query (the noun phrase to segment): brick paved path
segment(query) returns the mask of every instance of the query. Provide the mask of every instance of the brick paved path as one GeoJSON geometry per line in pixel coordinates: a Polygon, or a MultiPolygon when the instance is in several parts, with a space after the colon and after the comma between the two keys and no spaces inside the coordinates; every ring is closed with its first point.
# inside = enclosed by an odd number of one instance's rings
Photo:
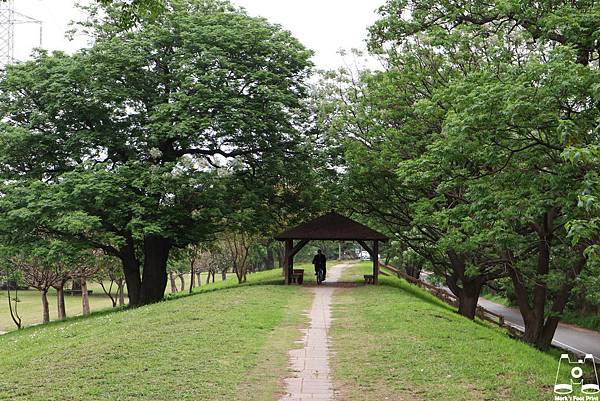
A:
{"type": "Polygon", "coordinates": [[[302,330],[305,334],[300,342],[305,346],[300,349],[289,350],[290,369],[294,371],[293,377],[284,379],[286,394],[279,401],[329,400],[333,400],[333,387],[330,379],[328,333],[331,321],[330,303],[335,288],[327,287],[326,283],[338,281],[342,271],[348,264],[338,264],[329,271],[325,284],[311,289],[316,293],[309,315],[311,321],[308,329],[302,330]]]}

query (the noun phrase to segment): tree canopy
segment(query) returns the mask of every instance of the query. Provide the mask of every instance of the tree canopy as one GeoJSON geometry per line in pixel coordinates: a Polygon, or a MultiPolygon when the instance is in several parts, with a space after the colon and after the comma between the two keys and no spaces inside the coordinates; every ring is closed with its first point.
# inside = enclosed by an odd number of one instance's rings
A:
{"type": "Polygon", "coordinates": [[[166,283],[166,265],[170,249],[198,242],[219,230],[222,219],[251,205],[266,205],[274,190],[284,197],[288,187],[272,188],[273,180],[286,176],[285,159],[302,158],[301,120],[311,54],[288,32],[259,18],[252,18],[224,1],[166,1],[164,12],[132,31],[118,28],[112,5],[90,19],[86,28],[95,34],[94,46],[72,54],[38,52],[32,61],[8,67],[0,83],[0,112],[3,121],[0,139],[1,211],[0,234],[15,246],[22,246],[39,237],[54,237],[102,250],[122,260],[131,305],[139,305],[162,299],[166,283]],[[246,192],[237,195],[242,186],[246,192]]]}
{"type": "Polygon", "coordinates": [[[463,2],[389,0],[380,10],[381,18],[370,28],[370,51],[386,60],[384,71],[341,71],[326,78],[321,95],[329,106],[322,127],[344,144],[345,187],[349,189],[348,203],[358,212],[375,219],[408,248],[425,258],[459,299],[459,312],[472,318],[482,287],[497,277],[510,277],[525,323],[525,339],[544,349],[550,344],[557,323],[579,275],[591,264],[588,260],[597,241],[594,157],[594,144],[598,143],[598,75],[600,10],[595,2],[463,2]]]}

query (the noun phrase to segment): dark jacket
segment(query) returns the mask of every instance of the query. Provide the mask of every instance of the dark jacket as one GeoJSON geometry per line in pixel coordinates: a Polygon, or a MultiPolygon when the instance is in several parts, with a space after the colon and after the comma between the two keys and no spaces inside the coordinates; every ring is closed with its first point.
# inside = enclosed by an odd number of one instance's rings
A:
{"type": "Polygon", "coordinates": [[[320,268],[325,268],[326,266],[326,258],[324,254],[318,254],[314,256],[312,263],[315,267],[315,269],[320,268]]]}

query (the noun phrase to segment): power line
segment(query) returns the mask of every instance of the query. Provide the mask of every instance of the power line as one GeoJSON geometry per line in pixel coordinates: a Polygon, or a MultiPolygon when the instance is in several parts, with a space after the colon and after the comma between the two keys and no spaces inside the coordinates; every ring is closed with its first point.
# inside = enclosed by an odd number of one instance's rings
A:
{"type": "Polygon", "coordinates": [[[42,47],[42,21],[33,18],[14,10],[14,0],[2,0],[0,3],[0,67],[2,67],[14,63],[15,25],[28,24],[37,24],[39,27],[39,47],[42,47]]]}

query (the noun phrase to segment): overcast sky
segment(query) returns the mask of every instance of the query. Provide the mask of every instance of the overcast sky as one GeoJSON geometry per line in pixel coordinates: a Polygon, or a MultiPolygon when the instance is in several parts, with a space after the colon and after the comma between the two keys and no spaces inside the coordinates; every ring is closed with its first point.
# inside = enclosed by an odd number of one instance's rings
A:
{"type": "MultiPolygon", "coordinates": [[[[339,49],[364,48],[367,35],[367,27],[377,19],[376,10],[385,0],[234,0],[234,3],[247,9],[250,14],[262,16],[288,29],[306,46],[316,52],[314,61],[318,68],[327,69],[339,67],[344,61],[337,53],[339,49]]],[[[64,50],[70,52],[86,45],[86,38],[80,37],[70,42],[63,36],[69,28],[69,21],[84,18],[75,6],[76,0],[15,0],[15,9],[20,12],[43,22],[43,47],[50,50],[64,50]]],[[[39,45],[39,30],[37,25],[17,25],[15,32],[15,57],[21,60],[26,59],[33,48],[39,45]]]]}

